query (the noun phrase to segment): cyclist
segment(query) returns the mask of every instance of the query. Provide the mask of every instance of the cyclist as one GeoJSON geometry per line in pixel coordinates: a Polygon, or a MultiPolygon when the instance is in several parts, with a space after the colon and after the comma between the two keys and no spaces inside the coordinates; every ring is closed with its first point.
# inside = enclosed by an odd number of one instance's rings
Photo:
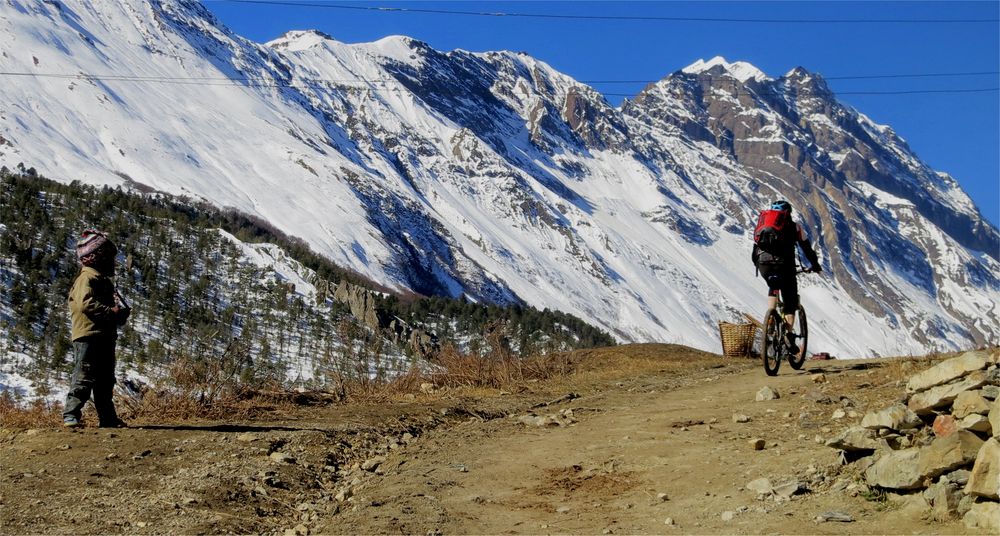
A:
{"type": "Polygon", "coordinates": [[[760,214],[754,234],[754,245],[752,253],[752,260],[758,272],[768,284],[768,308],[776,308],[779,291],[784,303],[786,330],[786,344],[793,355],[800,351],[795,343],[795,335],[792,331],[799,300],[796,277],[797,246],[801,249],[810,264],[808,271],[817,273],[822,271],[816,254],[802,227],[792,220],[792,207],[787,200],[778,200],[760,214]]]}

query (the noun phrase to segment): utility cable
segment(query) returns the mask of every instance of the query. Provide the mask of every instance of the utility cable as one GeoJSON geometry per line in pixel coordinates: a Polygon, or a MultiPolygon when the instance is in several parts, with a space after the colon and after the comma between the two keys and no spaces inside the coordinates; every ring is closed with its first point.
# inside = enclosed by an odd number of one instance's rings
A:
{"type": "Polygon", "coordinates": [[[1000,19],[804,19],[739,18],[727,17],[681,17],[677,16],[615,15],[550,14],[536,13],[471,11],[399,7],[349,5],[309,2],[286,2],[270,0],[215,0],[229,3],[259,5],[266,5],[367,11],[386,13],[406,13],[492,17],[585,20],[640,21],[693,22],[723,23],[810,24],[953,24],[980,23],[999,23],[1000,19]]]}

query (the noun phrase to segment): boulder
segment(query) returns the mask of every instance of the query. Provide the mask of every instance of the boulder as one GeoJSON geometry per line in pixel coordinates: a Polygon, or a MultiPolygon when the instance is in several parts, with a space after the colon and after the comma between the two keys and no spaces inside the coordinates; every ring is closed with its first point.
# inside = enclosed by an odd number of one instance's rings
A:
{"type": "Polygon", "coordinates": [[[992,385],[984,385],[981,391],[983,397],[989,400],[996,400],[1000,395],[1000,386],[992,385]]]}
{"type": "Polygon", "coordinates": [[[940,437],[946,437],[955,433],[959,428],[956,420],[954,416],[947,414],[943,414],[937,416],[933,422],[932,427],[935,436],[940,437]]]}
{"type": "Polygon", "coordinates": [[[929,446],[920,450],[918,473],[924,478],[933,478],[972,463],[976,458],[977,454],[984,441],[969,431],[961,430],[949,436],[936,438],[929,446]]]}
{"type": "Polygon", "coordinates": [[[853,426],[846,429],[838,436],[826,442],[826,446],[837,449],[847,451],[873,451],[880,447],[881,443],[877,440],[876,435],[873,431],[862,427],[853,426]]]}
{"type": "Polygon", "coordinates": [[[916,393],[940,385],[945,384],[962,377],[972,372],[985,369],[994,362],[992,356],[987,351],[971,351],[954,358],[946,360],[911,377],[906,386],[907,392],[916,393]]]}
{"type": "Polygon", "coordinates": [[[916,428],[923,424],[921,419],[912,411],[903,404],[896,404],[877,412],[871,412],[865,415],[861,423],[862,427],[868,429],[880,429],[903,430],[916,428]]]}
{"type": "Polygon", "coordinates": [[[974,432],[983,433],[988,435],[992,434],[992,426],[987,416],[977,414],[973,414],[967,416],[957,423],[959,429],[968,430],[974,432]]]}
{"type": "Polygon", "coordinates": [[[912,490],[923,488],[923,480],[918,470],[918,461],[921,453],[917,448],[897,451],[887,451],[865,471],[865,478],[869,484],[891,489],[912,490]]]}
{"type": "Polygon", "coordinates": [[[1000,441],[993,437],[981,447],[965,488],[965,493],[991,499],[995,501],[1000,500],[1000,441]]]}
{"type": "Polygon", "coordinates": [[[982,370],[971,373],[957,381],[947,384],[935,386],[915,394],[908,400],[908,408],[920,415],[929,415],[934,409],[950,404],[963,392],[979,388],[986,382],[986,374],[982,370]]]}
{"type": "Polygon", "coordinates": [[[961,419],[969,415],[975,414],[986,415],[990,410],[990,403],[982,396],[980,391],[966,391],[958,395],[955,400],[952,407],[952,415],[957,419],[961,419]]]}
{"type": "Polygon", "coordinates": [[[963,522],[966,528],[975,529],[982,529],[987,533],[991,533],[995,534],[1000,533],[1000,503],[992,502],[985,502],[972,505],[971,509],[964,515],[963,522]]]}
{"type": "Polygon", "coordinates": [[[773,400],[781,398],[780,397],[779,393],[770,387],[766,386],[759,390],[756,394],[755,401],[766,401],[773,400]]]}

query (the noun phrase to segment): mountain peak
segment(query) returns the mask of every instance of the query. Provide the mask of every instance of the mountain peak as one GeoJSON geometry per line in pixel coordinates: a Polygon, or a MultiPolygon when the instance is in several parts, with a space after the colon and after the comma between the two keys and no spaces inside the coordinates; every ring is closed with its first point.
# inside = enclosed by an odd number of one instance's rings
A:
{"type": "Polygon", "coordinates": [[[771,80],[764,72],[749,63],[740,61],[730,63],[723,56],[716,56],[709,60],[701,59],[682,69],[682,72],[690,74],[697,74],[706,73],[715,70],[720,70],[742,82],[746,82],[751,79],[758,81],[771,80]]]}
{"type": "Polygon", "coordinates": [[[286,33],[280,37],[264,44],[270,48],[291,51],[298,51],[307,49],[327,41],[335,40],[329,35],[318,30],[293,30],[286,33]]]}

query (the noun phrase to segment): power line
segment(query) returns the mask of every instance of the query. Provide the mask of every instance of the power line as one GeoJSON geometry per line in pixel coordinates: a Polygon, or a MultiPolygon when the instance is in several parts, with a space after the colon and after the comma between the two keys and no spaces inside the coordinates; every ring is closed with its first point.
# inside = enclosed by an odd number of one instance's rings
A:
{"type": "Polygon", "coordinates": [[[798,24],[940,24],[992,23],[999,23],[1000,19],[794,19],[693,17],[622,15],[545,14],[539,13],[470,11],[399,7],[345,5],[310,2],[286,2],[270,0],[213,0],[222,2],[243,4],[268,5],[366,11],[386,13],[407,13],[494,17],[584,20],[644,21],[679,22],[735,23],[798,24]]]}

